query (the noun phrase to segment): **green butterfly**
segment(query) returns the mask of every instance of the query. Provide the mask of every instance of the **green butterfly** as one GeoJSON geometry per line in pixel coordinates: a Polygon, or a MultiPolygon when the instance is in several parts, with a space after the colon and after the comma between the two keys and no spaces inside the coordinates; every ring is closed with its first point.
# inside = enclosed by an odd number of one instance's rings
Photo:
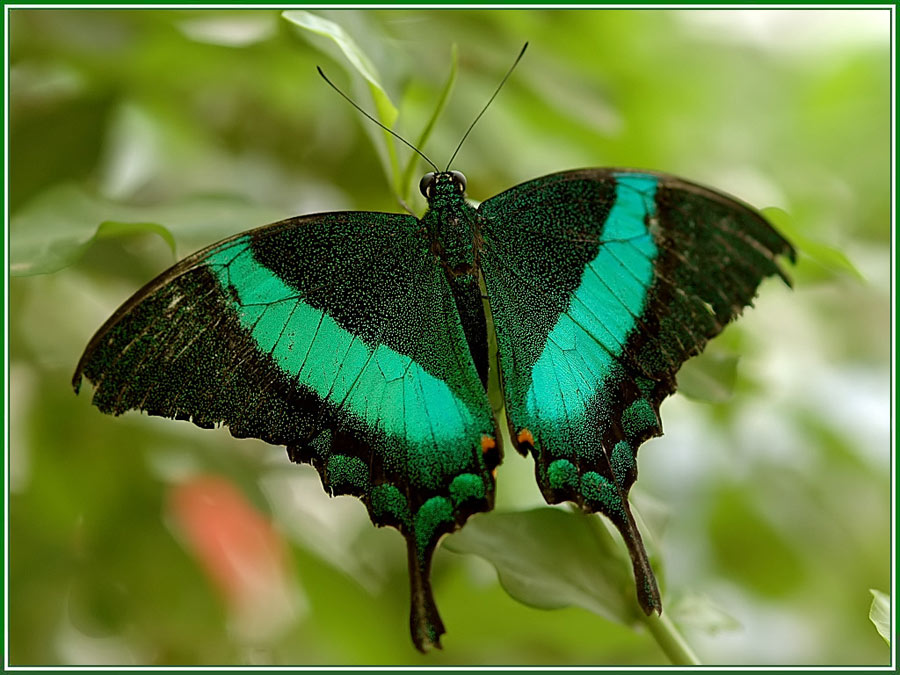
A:
{"type": "Polygon", "coordinates": [[[94,405],[116,416],[132,408],[209,428],[226,424],[233,435],[285,446],[292,461],[314,465],[328,493],[359,496],[375,525],[396,527],[407,541],[411,587],[411,635],[418,650],[438,645],[444,630],[428,583],[432,556],[440,538],[493,506],[496,470],[502,459],[501,434],[486,393],[490,372],[498,370],[513,448],[534,458],[536,479],[548,504],[572,501],[585,511],[602,513],[618,527],[631,554],[640,606],[648,613],[661,610],[659,591],[626,497],[637,476],[636,452],[645,439],[660,435],[659,403],[674,391],[676,371],[752,301],[762,278],[776,274],[789,283],[776,258],[796,258],[793,248],[755,210],[724,194],[669,175],[629,169],[586,169],[552,174],[516,186],[473,207],[465,200],[466,182],[461,172],[434,170],[419,185],[429,204],[425,216],[356,211],[325,213],[293,218],[234,236],[187,257],[143,287],[102,326],[88,345],[72,379],[76,393],[84,376],[95,385],[94,405]],[[489,334],[496,334],[496,361],[489,354],[489,334]]]}

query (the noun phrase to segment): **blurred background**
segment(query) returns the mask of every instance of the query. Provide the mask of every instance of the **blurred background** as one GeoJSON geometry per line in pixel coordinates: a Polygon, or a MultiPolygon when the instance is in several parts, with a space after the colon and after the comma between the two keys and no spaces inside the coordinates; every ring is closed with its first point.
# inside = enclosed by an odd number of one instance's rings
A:
{"type": "MultiPolygon", "coordinates": [[[[493,568],[481,558],[438,549],[432,580],[447,631],[443,651],[421,657],[409,643],[406,555],[399,532],[372,527],[360,501],[326,496],[313,469],[289,464],[284,449],[137,413],[107,418],[90,405],[90,391],[74,397],[69,379],[93,331],[137,288],[185,254],[233,233],[296,214],[343,209],[398,211],[383,136],[317,78],[316,64],[373,110],[371,94],[331,40],[303,30],[274,10],[13,10],[9,14],[10,415],[9,444],[9,662],[16,665],[99,664],[664,664],[667,659],[649,634],[574,607],[546,612],[519,604],[502,591],[493,568]]],[[[666,435],[643,445],[633,500],[647,522],[664,582],[665,609],[703,662],[719,664],[888,664],[891,652],[869,619],[870,589],[891,593],[890,361],[891,222],[890,11],[821,10],[331,11],[314,13],[342,27],[360,49],[399,113],[394,127],[412,141],[420,137],[458,56],[457,82],[423,150],[442,166],[526,40],[528,54],[453,162],[468,177],[469,197],[480,201],[531,177],[582,166],[629,166],[662,170],[722,189],[772,213],[801,251],[792,291],[776,280],[764,282],[756,306],[712,344],[707,362],[726,364],[692,399],[679,393],[661,406],[666,435]]],[[[542,505],[529,460],[509,454],[500,470],[498,510],[515,511],[542,505]]]]}

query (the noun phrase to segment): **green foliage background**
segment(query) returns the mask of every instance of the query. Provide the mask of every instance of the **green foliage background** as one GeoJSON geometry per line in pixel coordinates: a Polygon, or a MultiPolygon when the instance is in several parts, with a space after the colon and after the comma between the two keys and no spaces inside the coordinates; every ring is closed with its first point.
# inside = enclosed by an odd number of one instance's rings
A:
{"type": "MultiPolygon", "coordinates": [[[[363,506],[351,498],[327,499],[312,468],[289,465],[283,449],[136,413],[108,419],[71,391],[70,376],[91,333],[142,283],[185,254],[230,234],[294,214],[341,209],[399,210],[385,170],[384,138],[317,78],[317,63],[371,109],[370,93],[330,41],[301,31],[274,11],[76,10],[13,10],[10,15],[9,204],[11,215],[9,501],[9,659],[12,664],[120,663],[153,664],[655,664],[667,661],[649,634],[579,607],[546,611],[517,604],[498,585],[494,569],[478,557],[438,550],[434,573],[435,592],[447,629],[444,651],[421,657],[408,641],[406,556],[398,533],[369,527],[363,506]],[[271,630],[248,638],[182,539],[167,507],[173,484],[200,473],[225,477],[275,526],[289,546],[293,615],[271,630]]],[[[887,664],[890,650],[868,619],[871,587],[890,594],[890,112],[888,11],[375,10],[318,12],[343,26],[369,58],[399,112],[396,129],[415,140],[430,116],[450,71],[452,44],[458,47],[458,81],[424,151],[441,166],[526,39],[530,51],[453,163],[468,179],[470,197],[479,201],[530,177],[581,166],[631,166],[664,170],[721,188],[759,207],[778,206],[790,215],[778,219],[802,249],[793,291],[767,281],[754,308],[712,345],[706,364],[739,362],[733,393],[700,368],[702,404],[678,394],[661,408],[667,435],[643,446],[634,501],[644,517],[664,581],[665,609],[705,663],[887,664]]],[[[499,475],[500,511],[518,512],[541,505],[529,461],[508,455],[499,475]]],[[[542,564],[540,544],[522,546],[542,564]]]]}

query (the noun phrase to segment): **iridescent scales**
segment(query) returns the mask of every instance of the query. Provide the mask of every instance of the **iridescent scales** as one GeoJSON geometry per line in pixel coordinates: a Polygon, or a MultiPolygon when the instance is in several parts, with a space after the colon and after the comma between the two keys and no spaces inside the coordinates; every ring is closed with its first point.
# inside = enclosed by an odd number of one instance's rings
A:
{"type": "Polygon", "coordinates": [[[428,178],[430,211],[420,220],[404,215],[367,212],[329,213],[291,219],[233,237],[185,259],[140,290],[111,317],[89,343],[72,381],[77,390],[83,375],[95,384],[94,404],[114,415],[133,408],[207,427],[226,424],[234,435],[286,446],[292,461],[313,464],[330,494],[353,494],[362,500],[375,524],[397,527],[407,541],[411,590],[410,631],[419,650],[437,646],[444,630],[430,591],[430,559],[441,536],[461,527],[472,514],[493,508],[494,473],[502,455],[487,393],[488,363],[498,364],[513,444],[534,457],[536,477],[547,502],[569,501],[608,516],[621,531],[632,557],[639,603],[648,612],[660,609],[660,597],[626,497],[637,475],[636,455],[641,442],[660,433],[659,403],[674,390],[676,369],[750,302],[762,277],[782,273],[775,260],[794,251],[757,213],[730,198],[673,177],[641,171],[589,169],[556,174],[526,182],[483,202],[477,210],[465,202],[462,176],[448,171],[428,178]],[[498,351],[496,361],[488,357],[488,319],[479,284],[483,281],[498,351]]]}
{"type": "MultiPolygon", "coordinates": [[[[371,427],[383,430],[385,434],[417,443],[438,443],[452,456],[452,449],[465,444],[461,452],[468,453],[467,441],[476,416],[454,394],[446,383],[427,372],[409,356],[399,354],[382,343],[373,348],[342,327],[323,310],[314,308],[303,301],[298,292],[255,260],[247,236],[211,254],[206,263],[233,299],[233,308],[261,351],[270,355],[285,374],[311,389],[321,398],[359,417],[371,427]]],[[[465,459],[457,467],[447,466],[448,474],[457,471],[468,463],[465,459]]]]}

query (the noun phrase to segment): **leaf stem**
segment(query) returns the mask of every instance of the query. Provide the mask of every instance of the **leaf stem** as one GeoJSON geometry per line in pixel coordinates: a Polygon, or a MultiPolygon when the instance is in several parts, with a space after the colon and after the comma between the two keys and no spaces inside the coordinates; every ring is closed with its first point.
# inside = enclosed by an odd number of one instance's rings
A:
{"type": "Polygon", "coordinates": [[[658,615],[654,613],[648,616],[641,614],[642,619],[657,643],[670,660],[673,665],[702,665],[698,658],[681,634],[666,614],[658,615]]]}
{"type": "MultiPolygon", "coordinates": [[[[644,622],[654,639],[669,659],[673,665],[703,665],[666,613],[660,614],[653,613],[648,616],[640,608],[632,590],[628,595],[633,608],[634,615],[644,622]]],[[[599,536],[604,527],[599,514],[590,514],[587,521],[595,534],[599,536]]],[[[574,504],[570,504],[571,509],[576,512],[580,511],[574,504]]],[[[636,517],[640,518],[636,509],[632,506],[636,517]]],[[[623,562],[628,559],[623,556],[623,562]]]]}

